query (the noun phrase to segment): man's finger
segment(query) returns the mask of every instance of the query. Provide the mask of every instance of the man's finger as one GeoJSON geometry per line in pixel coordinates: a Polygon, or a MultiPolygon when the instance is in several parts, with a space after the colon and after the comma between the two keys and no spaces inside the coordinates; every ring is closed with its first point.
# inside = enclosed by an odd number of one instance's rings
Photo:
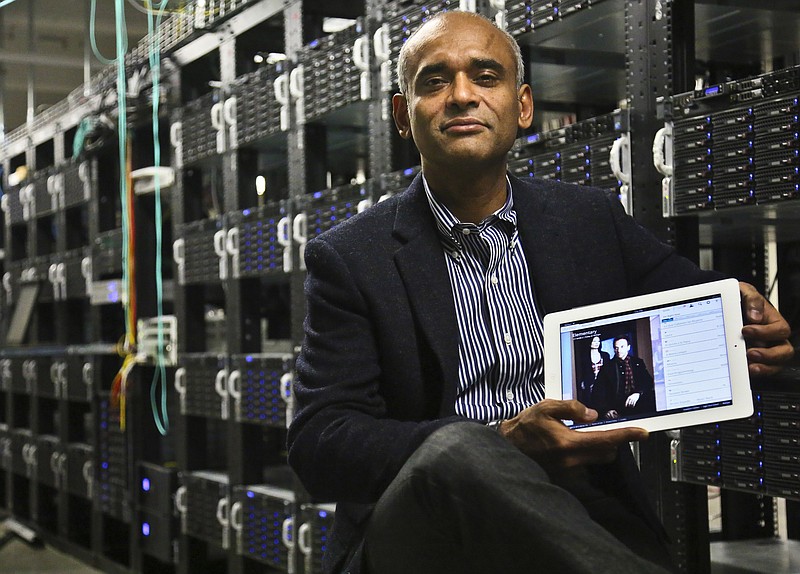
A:
{"type": "Polygon", "coordinates": [[[602,429],[587,431],[578,431],[584,436],[580,442],[588,448],[601,448],[620,444],[626,442],[639,442],[647,439],[649,435],[648,431],[642,428],[635,427],[621,429],[607,430],[602,429]]]}
{"type": "Polygon", "coordinates": [[[742,309],[744,317],[748,323],[761,323],[764,315],[766,300],[753,286],[747,283],[739,282],[742,309]]]}
{"type": "Polygon", "coordinates": [[[587,407],[578,401],[574,400],[565,401],[561,400],[545,399],[537,404],[540,413],[546,416],[559,419],[569,419],[581,422],[591,422],[597,419],[598,413],[593,409],[587,407]]]}
{"type": "Polygon", "coordinates": [[[762,324],[749,324],[742,327],[742,334],[745,339],[756,344],[769,341],[782,341],[788,338],[791,333],[789,325],[784,321],[778,321],[774,323],[762,324]]]}

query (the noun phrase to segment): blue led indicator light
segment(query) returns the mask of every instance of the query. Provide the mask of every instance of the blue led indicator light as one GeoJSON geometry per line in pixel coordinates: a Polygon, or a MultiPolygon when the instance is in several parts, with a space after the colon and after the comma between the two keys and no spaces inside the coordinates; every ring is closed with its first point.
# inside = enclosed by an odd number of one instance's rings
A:
{"type": "Polygon", "coordinates": [[[142,533],[145,537],[150,535],[150,527],[149,523],[145,522],[142,525],[142,533]]]}
{"type": "Polygon", "coordinates": [[[143,478],[142,481],[142,489],[145,493],[150,491],[150,482],[148,478],[143,478]]]}

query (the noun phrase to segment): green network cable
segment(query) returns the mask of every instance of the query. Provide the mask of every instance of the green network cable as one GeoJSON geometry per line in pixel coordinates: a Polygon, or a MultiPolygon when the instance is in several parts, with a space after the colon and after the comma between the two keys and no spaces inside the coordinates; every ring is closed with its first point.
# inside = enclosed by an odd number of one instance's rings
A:
{"type": "MultiPolygon", "coordinates": [[[[157,174],[154,179],[155,188],[156,269],[157,313],[158,321],[157,325],[158,347],[156,362],[157,367],[151,387],[151,403],[155,424],[162,435],[167,434],[169,425],[167,413],[166,362],[163,349],[164,345],[163,318],[163,286],[161,252],[162,240],[162,224],[160,179],[157,174]],[[162,384],[161,409],[163,413],[163,422],[159,414],[155,396],[159,378],[162,384]]],[[[123,0],[115,0],[117,49],[116,53],[117,75],[119,150],[120,174],[126,174],[127,128],[127,83],[124,58],[128,43],[123,0]]],[[[168,0],[162,0],[158,6],[155,17],[151,11],[148,15],[148,32],[152,42],[150,49],[149,58],[153,83],[153,116],[154,162],[156,167],[160,167],[160,148],[158,118],[160,67],[160,51],[156,32],[168,0]]],[[[122,210],[123,252],[123,284],[128,286],[129,278],[128,270],[130,258],[128,236],[129,238],[130,216],[128,209],[128,177],[120,176],[120,190],[122,210]]],[[[132,325],[132,307],[128,304],[126,308],[126,340],[130,339],[130,329],[132,325]]],[[[95,50],[93,27],[96,0],[92,0],[92,43],[95,50]]],[[[96,49],[94,54],[103,62],[103,58],[96,49]]]]}
{"type": "MultiPolygon", "coordinates": [[[[124,286],[129,287],[129,264],[131,255],[129,251],[130,215],[128,211],[128,185],[126,156],[127,148],[127,82],[125,70],[125,53],[127,49],[127,32],[123,0],[115,0],[116,49],[117,79],[118,133],[118,150],[120,181],[120,188],[122,219],[122,254],[123,262],[122,281],[124,286]]],[[[126,302],[126,342],[131,338],[132,310],[130,303],[131,293],[129,291],[126,302]]]]}
{"type": "MultiPolygon", "coordinates": [[[[96,17],[96,0],[91,0],[90,25],[90,31],[89,31],[91,47],[96,58],[102,63],[106,65],[114,64],[117,60],[115,59],[109,59],[101,54],[96,43],[95,23],[96,17]]],[[[118,27],[116,31],[117,47],[117,57],[119,57],[119,45],[120,41],[124,41],[122,52],[123,56],[128,47],[127,42],[127,29],[122,36],[119,33],[118,27]]],[[[115,7],[115,14],[116,20],[119,20],[119,12],[115,7]]],[[[124,23],[124,8],[123,6],[122,18],[124,23]]]]}
{"type": "MultiPolygon", "coordinates": [[[[156,251],[155,272],[158,326],[157,333],[158,337],[156,369],[151,386],[151,406],[155,423],[161,435],[166,435],[169,428],[169,421],[167,411],[167,383],[164,350],[164,337],[162,321],[163,311],[162,243],[161,187],[158,172],[161,162],[159,130],[160,70],[160,38],[157,33],[168,0],[163,0],[155,6],[155,14],[148,10],[148,35],[151,39],[149,58],[152,82],[152,120],[155,175],[154,179],[155,195],[155,219],[156,251]],[[164,420],[159,419],[159,413],[156,397],[159,375],[161,384],[161,411],[164,420]]],[[[148,2],[150,9],[154,3],[148,2]]]]}

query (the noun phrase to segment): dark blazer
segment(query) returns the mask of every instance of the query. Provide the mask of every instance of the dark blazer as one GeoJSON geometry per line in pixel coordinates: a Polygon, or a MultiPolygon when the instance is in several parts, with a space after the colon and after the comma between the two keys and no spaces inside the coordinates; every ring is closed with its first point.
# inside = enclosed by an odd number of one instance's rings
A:
{"type": "Polygon", "coordinates": [[[634,356],[630,356],[631,369],[637,392],[642,394],[635,407],[629,408],[624,405],[630,393],[625,393],[625,384],[624,363],[616,357],[605,364],[600,371],[593,389],[591,406],[599,411],[601,417],[610,410],[616,410],[619,416],[635,415],[654,412],[656,407],[655,398],[654,380],[642,359],[634,356]]]}
{"type": "MultiPolygon", "coordinates": [[[[411,454],[433,430],[462,419],[453,414],[458,372],[458,333],[451,287],[443,252],[419,175],[408,190],[363,212],[309,242],[305,250],[307,310],[304,342],[297,363],[295,386],[296,414],[288,432],[289,462],[314,499],[337,502],[335,534],[329,545],[328,571],[341,571],[346,561],[352,565],[347,572],[358,572],[358,548],[371,508],[411,454]]],[[[520,238],[529,265],[536,304],[540,314],[613,299],[716,279],[717,275],[702,272],[627,216],[614,195],[580,186],[511,177],[520,238]]]]}

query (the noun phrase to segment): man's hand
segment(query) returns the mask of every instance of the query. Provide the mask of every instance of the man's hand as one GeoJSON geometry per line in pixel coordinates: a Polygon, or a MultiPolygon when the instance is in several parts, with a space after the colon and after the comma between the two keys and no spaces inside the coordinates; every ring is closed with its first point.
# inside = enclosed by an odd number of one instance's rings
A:
{"type": "Polygon", "coordinates": [[[628,396],[624,405],[628,408],[634,408],[637,403],[641,395],[641,393],[632,393],[632,394],[628,396]]]}
{"type": "Polygon", "coordinates": [[[562,420],[568,419],[581,423],[595,421],[598,413],[575,400],[565,401],[546,399],[522,411],[514,418],[504,421],[500,427],[500,433],[526,454],[547,469],[559,470],[590,464],[611,462],[616,458],[618,445],[625,442],[645,440],[649,434],[645,429],[635,428],[588,432],[574,431],[565,426],[562,420]]]}
{"type": "Polygon", "coordinates": [[[779,312],[749,283],[739,282],[744,323],[742,333],[748,345],[747,356],[750,375],[771,375],[777,373],[782,368],[782,364],[791,360],[794,354],[794,350],[788,339],[790,332],[790,328],[787,322],[779,312]]]}

